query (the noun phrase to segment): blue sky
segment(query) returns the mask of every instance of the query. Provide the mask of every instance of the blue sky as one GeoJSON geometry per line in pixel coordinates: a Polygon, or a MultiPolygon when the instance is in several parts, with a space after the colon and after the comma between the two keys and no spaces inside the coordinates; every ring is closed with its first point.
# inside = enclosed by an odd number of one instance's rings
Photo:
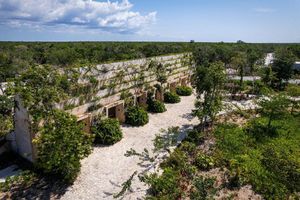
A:
{"type": "Polygon", "coordinates": [[[96,0],[0,0],[0,40],[43,41],[112,41],[116,40],[121,41],[188,41],[192,39],[197,41],[216,42],[222,41],[229,42],[234,42],[238,40],[243,40],[247,42],[300,42],[300,0],[118,0],[105,1],[96,0]]]}

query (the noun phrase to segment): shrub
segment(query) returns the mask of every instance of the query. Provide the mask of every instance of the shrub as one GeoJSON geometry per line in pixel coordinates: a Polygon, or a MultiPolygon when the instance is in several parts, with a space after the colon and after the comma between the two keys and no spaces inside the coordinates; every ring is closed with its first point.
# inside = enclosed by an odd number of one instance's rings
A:
{"type": "Polygon", "coordinates": [[[191,130],[189,131],[188,132],[186,138],[183,140],[185,141],[197,144],[202,144],[204,142],[205,138],[204,134],[202,134],[204,133],[196,130],[191,130]]]}
{"type": "Polygon", "coordinates": [[[137,106],[133,106],[128,108],[125,115],[126,115],[126,123],[131,125],[134,126],[142,126],[148,123],[149,121],[149,117],[147,112],[142,108],[137,106]]]}
{"type": "Polygon", "coordinates": [[[250,135],[250,136],[254,137],[257,141],[261,141],[268,137],[274,137],[278,136],[278,127],[272,126],[267,126],[265,120],[266,122],[266,120],[262,118],[260,119],[256,119],[252,120],[244,127],[244,131],[250,135]]]}
{"type": "Polygon", "coordinates": [[[290,156],[288,150],[283,151],[285,150],[279,148],[278,146],[272,145],[268,145],[264,150],[262,156],[263,154],[262,164],[270,171],[275,175],[277,180],[285,186],[291,193],[300,191],[300,171],[299,173],[300,166],[300,162],[297,162],[297,159],[294,159],[293,156],[290,156]]]}
{"type": "Polygon", "coordinates": [[[196,144],[186,141],[182,141],[184,142],[180,143],[179,148],[180,150],[189,154],[189,155],[193,155],[196,150],[196,144]]]}
{"type": "Polygon", "coordinates": [[[175,93],[170,92],[166,92],[165,94],[164,92],[164,101],[167,103],[178,103],[180,102],[180,98],[179,95],[178,95],[175,93]]]}
{"type": "Polygon", "coordinates": [[[56,174],[62,176],[66,180],[71,182],[75,180],[80,169],[80,160],[88,155],[91,151],[92,137],[84,132],[81,124],[78,124],[76,117],[62,111],[54,110],[51,115],[46,117],[44,125],[40,132],[39,136],[32,141],[37,144],[38,154],[37,166],[47,173],[56,174]]]}
{"type": "Polygon", "coordinates": [[[191,199],[197,199],[202,200],[209,199],[213,199],[213,197],[216,193],[218,191],[214,188],[215,178],[205,178],[201,176],[195,179],[193,185],[193,189],[191,193],[191,199]]]}
{"type": "Polygon", "coordinates": [[[187,86],[180,86],[176,88],[176,93],[181,96],[190,96],[192,93],[192,88],[191,88],[187,86]]]}
{"type": "Polygon", "coordinates": [[[184,169],[186,165],[189,165],[188,160],[188,156],[181,150],[177,148],[170,154],[170,155],[161,165],[162,168],[170,167],[174,169],[180,170],[184,169]]]}
{"type": "Polygon", "coordinates": [[[183,191],[180,187],[180,181],[181,177],[179,172],[171,168],[165,168],[164,171],[160,177],[156,174],[150,174],[148,177],[147,174],[144,178],[144,182],[149,185],[150,185],[150,189],[149,191],[152,196],[157,197],[153,199],[180,199],[181,196],[183,191]]]}
{"type": "Polygon", "coordinates": [[[114,144],[122,139],[122,132],[119,123],[120,122],[116,119],[107,118],[107,119],[95,121],[92,127],[92,133],[95,134],[95,141],[97,144],[101,144],[110,145],[114,144]]]}
{"type": "Polygon", "coordinates": [[[202,170],[207,170],[211,169],[214,165],[214,161],[213,158],[201,152],[199,152],[196,157],[194,162],[197,167],[202,170]]]}
{"type": "Polygon", "coordinates": [[[148,102],[148,109],[150,112],[157,113],[162,113],[166,111],[167,109],[165,107],[164,103],[157,100],[151,100],[149,101],[148,102]]]}
{"type": "Polygon", "coordinates": [[[13,100],[4,95],[0,95],[0,114],[5,115],[9,115],[11,113],[14,106],[14,104],[13,100]]]}

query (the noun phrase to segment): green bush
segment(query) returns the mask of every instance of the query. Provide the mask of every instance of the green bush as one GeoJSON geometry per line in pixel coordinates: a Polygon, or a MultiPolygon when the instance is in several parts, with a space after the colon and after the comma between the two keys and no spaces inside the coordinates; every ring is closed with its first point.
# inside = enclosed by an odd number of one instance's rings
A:
{"type": "Polygon", "coordinates": [[[11,113],[14,106],[14,104],[13,100],[4,95],[0,95],[0,114],[5,115],[9,115],[11,113]]]}
{"type": "Polygon", "coordinates": [[[196,155],[195,162],[194,164],[200,169],[203,170],[210,170],[214,165],[214,159],[211,157],[201,152],[200,152],[196,155]]]}
{"type": "Polygon", "coordinates": [[[149,121],[149,117],[147,112],[142,108],[137,106],[133,106],[128,108],[125,114],[126,116],[126,123],[131,125],[134,126],[142,126],[148,123],[149,121]]]}
{"type": "Polygon", "coordinates": [[[152,101],[148,101],[148,109],[150,112],[157,113],[162,113],[166,111],[167,110],[163,102],[161,102],[157,100],[150,100],[152,101]]]}
{"type": "Polygon", "coordinates": [[[47,173],[56,174],[62,176],[66,180],[71,182],[75,180],[80,170],[80,160],[85,157],[91,152],[92,136],[84,132],[81,124],[78,124],[76,117],[62,111],[54,110],[51,115],[47,116],[45,120],[44,125],[40,132],[39,136],[32,141],[37,145],[38,155],[37,166],[47,173]]]}
{"type": "Polygon", "coordinates": [[[195,179],[193,185],[193,189],[191,193],[191,199],[197,199],[202,200],[209,199],[213,199],[213,197],[216,193],[217,191],[218,190],[214,188],[215,178],[205,178],[201,176],[195,179]]]}
{"type": "Polygon", "coordinates": [[[173,103],[171,104],[175,103],[179,103],[180,102],[180,98],[179,95],[178,95],[175,93],[170,92],[166,92],[165,94],[164,92],[164,101],[167,103],[173,103]]]}
{"type": "Polygon", "coordinates": [[[187,86],[180,86],[176,88],[176,93],[181,96],[190,96],[192,93],[192,88],[191,88],[187,86]]]}
{"type": "Polygon", "coordinates": [[[152,199],[181,199],[182,193],[183,192],[181,188],[180,187],[180,183],[181,177],[179,172],[171,168],[165,168],[164,171],[161,176],[159,176],[155,173],[156,174],[150,174],[149,176],[145,176],[144,178],[144,182],[149,185],[150,185],[150,189],[149,192],[154,198],[152,199]]]}
{"type": "Polygon", "coordinates": [[[185,168],[185,166],[189,164],[188,159],[188,157],[185,152],[184,152],[178,148],[176,148],[170,155],[161,165],[161,166],[163,169],[169,167],[170,167],[174,169],[181,170],[185,168]]]}
{"type": "Polygon", "coordinates": [[[122,139],[122,132],[120,126],[119,121],[116,119],[107,118],[107,119],[95,121],[92,127],[92,132],[95,136],[95,143],[100,144],[110,145],[114,144],[122,139]]]}
{"type": "Polygon", "coordinates": [[[256,119],[249,121],[245,127],[244,126],[244,131],[254,138],[258,141],[263,141],[263,140],[268,138],[269,137],[274,137],[278,136],[278,127],[272,126],[267,126],[266,123],[267,123],[265,119],[263,118],[258,118],[260,119],[256,119]]]}
{"type": "Polygon", "coordinates": [[[198,145],[203,143],[205,139],[204,133],[196,130],[191,130],[187,132],[187,135],[185,139],[183,140],[185,141],[193,143],[198,145]]]}

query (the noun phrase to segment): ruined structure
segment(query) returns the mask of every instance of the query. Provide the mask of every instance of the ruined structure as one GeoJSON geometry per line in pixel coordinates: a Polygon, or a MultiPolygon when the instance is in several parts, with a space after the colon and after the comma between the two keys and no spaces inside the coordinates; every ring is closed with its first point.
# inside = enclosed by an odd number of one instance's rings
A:
{"type": "MultiPolygon", "coordinates": [[[[91,67],[84,67],[80,68],[80,77],[75,88],[72,88],[72,97],[66,101],[57,104],[57,108],[64,110],[74,115],[85,125],[84,130],[89,133],[92,121],[95,116],[101,115],[105,117],[117,118],[121,123],[125,122],[125,113],[127,101],[135,105],[146,106],[148,96],[150,95],[159,100],[163,100],[163,91],[154,86],[158,84],[166,90],[175,91],[177,85],[188,85],[194,65],[191,58],[192,54],[187,53],[165,56],[119,62],[99,65],[91,67]],[[158,81],[156,68],[157,64],[163,67],[167,80],[163,83],[158,81]]],[[[30,131],[30,117],[22,106],[21,99],[15,114],[15,132],[12,141],[13,150],[29,161],[34,162],[36,158],[36,154],[32,140],[35,134],[30,131]]]]}

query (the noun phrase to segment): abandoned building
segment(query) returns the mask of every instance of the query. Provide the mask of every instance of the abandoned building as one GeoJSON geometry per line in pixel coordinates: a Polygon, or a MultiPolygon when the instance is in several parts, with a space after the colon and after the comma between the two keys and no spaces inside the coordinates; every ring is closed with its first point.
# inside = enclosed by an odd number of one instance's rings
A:
{"type": "MultiPolygon", "coordinates": [[[[153,95],[153,98],[163,101],[163,91],[153,87],[158,84],[162,85],[165,90],[175,91],[177,86],[181,85],[185,86],[189,84],[192,71],[194,65],[191,58],[191,54],[186,53],[180,54],[141,59],[106,64],[102,64],[92,67],[84,67],[80,68],[80,72],[81,76],[79,81],[82,88],[89,88],[88,92],[81,92],[68,100],[57,105],[57,108],[65,110],[74,115],[85,125],[84,130],[90,133],[90,127],[94,116],[101,115],[105,117],[116,118],[122,123],[125,122],[125,111],[126,107],[125,103],[126,99],[121,95],[125,92],[130,94],[128,97],[134,105],[146,106],[148,95],[153,95]],[[157,82],[157,74],[149,68],[151,62],[160,63],[165,69],[167,80],[164,84],[157,82]],[[93,79],[93,83],[91,83],[90,79],[93,79]]],[[[19,108],[15,110],[15,130],[8,138],[13,151],[14,151],[29,161],[34,162],[36,158],[35,146],[31,143],[35,136],[30,127],[31,122],[26,109],[22,107],[21,99],[17,99],[20,103],[19,108]]]]}

